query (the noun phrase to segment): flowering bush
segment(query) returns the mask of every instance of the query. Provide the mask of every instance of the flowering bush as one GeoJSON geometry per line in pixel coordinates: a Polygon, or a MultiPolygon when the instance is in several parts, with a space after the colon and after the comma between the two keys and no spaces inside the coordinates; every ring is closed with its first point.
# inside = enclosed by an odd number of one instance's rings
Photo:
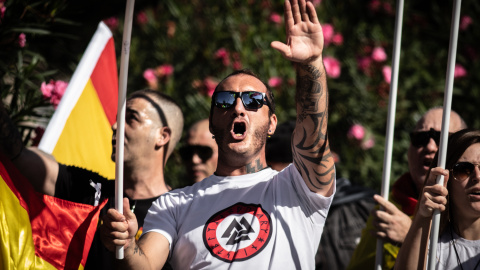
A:
{"type": "MultiPolygon", "coordinates": [[[[185,115],[186,129],[197,119],[208,117],[211,96],[218,82],[235,69],[251,68],[274,89],[278,120],[282,122],[295,119],[295,68],[277,52],[270,48],[270,42],[275,40],[286,41],[283,25],[283,1],[264,0],[239,2],[231,0],[219,1],[207,0],[203,1],[168,0],[153,2],[144,1],[137,5],[132,33],[128,91],[149,87],[166,93],[179,102],[185,115]]],[[[338,175],[378,189],[382,173],[386,122],[391,79],[395,10],[395,0],[345,1],[326,1],[314,0],[325,37],[324,62],[328,76],[329,102],[329,135],[332,149],[336,154],[338,175]],[[349,137],[351,127],[361,122],[365,133],[361,140],[349,137]]],[[[448,52],[452,2],[409,1],[405,3],[395,124],[392,175],[393,180],[407,170],[406,151],[409,144],[408,133],[424,111],[433,106],[442,105],[448,52]]],[[[40,48],[51,48],[51,40],[71,37],[66,33],[77,33],[84,46],[76,46],[72,53],[78,60],[94,30],[82,35],[81,31],[57,32],[66,26],[51,29],[50,25],[60,24],[64,20],[53,20],[70,7],[77,8],[73,14],[93,12],[87,1],[82,9],[66,1],[41,1],[45,10],[34,10],[45,16],[34,17],[21,1],[0,2],[0,35],[2,42],[10,42],[8,46],[0,44],[1,69],[6,75],[1,84],[2,99],[18,89],[18,93],[36,93],[36,99],[17,101],[10,111],[30,115],[34,112],[22,105],[37,107],[48,105],[49,100],[43,100],[40,90],[42,81],[64,80],[66,74],[71,74],[76,62],[62,54],[62,60],[70,65],[54,65],[58,72],[48,72],[55,61],[47,61],[40,56],[34,59],[33,54],[41,51],[46,57],[53,52],[40,48]],[[36,25],[44,31],[25,31],[28,25],[36,25]],[[39,40],[48,32],[57,34],[47,39],[39,40]],[[20,40],[25,40],[24,47],[20,46],[20,40]],[[19,37],[21,33],[25,33],[25,39],[19,37]],[[26,15],[20,20],[23,10],[26,15]]],[[[462,115],[471,127],[480,128],[480,119],[476,118],[477,105],[475,101],[480,99],[480,83],[477,74],[480,67],[478,47],[479,24],[476,16],[480,11],[480,6],[472,1],[463,3],[455,73],[454,95],[452,107],[462,115]]],[[[97,13],[104,13],[97,16],[78,16],[78,25],[97,25],[98,21],[86,22],[85,18],[104,19],[114,33],[117,55],[120,56],[125,4],[120,1],[97,13]]],[[[173,155],[166,167],[167,178],[173,187],[181,176],[182,165],[179,156],[173,155]]],[[[59,56],[61,46],[57,46],[53,53],[59,56]]]]}

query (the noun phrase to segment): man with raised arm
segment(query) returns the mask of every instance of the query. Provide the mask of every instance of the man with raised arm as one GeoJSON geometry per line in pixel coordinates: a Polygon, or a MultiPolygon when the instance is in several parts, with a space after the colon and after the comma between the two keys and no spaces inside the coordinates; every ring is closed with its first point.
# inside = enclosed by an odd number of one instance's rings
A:
{"type": "Polygon", "coordinates": [[[133,238],[138,224],[129,210],[128,201],[125,201],[124,215],[113,209],[109,210],[102,226],[102,238],[109,249],[113,250],[116,245],[124,247],[125,261],[123,267],[134,269],[159,269],[167,260],[174,269],[313,269],[315,255],[335,189],[335,170],[327,136],[328,96],[325,72],[322,59],[323,35],[313,4],[304,0],[286,0],[285,5],[285,15],[287,43],[272,42],[271,46],[295,64],[297,71],[296,99],[297,103],[297,121],[292,140],[293,163],[280,173],[267,167],[265,157],[265,143],[268,135],[274,133],[277,121],[273,96],[267,85],[251,72],[246,70],[236,71],[225,78],[217,87],[212,98],[210,117],[210,129],[218,145],[219,154],[216,172],[202,181],[191,186],[165,194],[152,204],[145,221],[143,236],[137,241],[133,238]]]}

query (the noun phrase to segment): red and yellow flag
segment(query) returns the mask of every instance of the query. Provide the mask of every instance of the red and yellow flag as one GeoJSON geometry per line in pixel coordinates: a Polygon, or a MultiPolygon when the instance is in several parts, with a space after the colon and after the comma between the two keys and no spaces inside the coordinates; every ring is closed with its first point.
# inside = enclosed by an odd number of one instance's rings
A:
{"type": "Polygon", "coordinates": [[[87,258],[97,225],[100,209],[105,205],[106,200],[97,207],[66,201],[36,192],[25,177],[19,172],[9,160],[1,156],[0,163],[0,269],[83,269],[87,258]]]}
{"type": "Polygon", "coordinates": [[[115,51],[112,33],[102,21],[98,27],[69,83],[68,87],[47,127],[39,145],[40,149],[53,155],[59,163],[77,166],[96,172],[109,179],[115,179],[115,163],[110,159],[112,150],[112,135],[111,126],[115,123],[116,119],[118,96],[118,76],[115,51]]]}

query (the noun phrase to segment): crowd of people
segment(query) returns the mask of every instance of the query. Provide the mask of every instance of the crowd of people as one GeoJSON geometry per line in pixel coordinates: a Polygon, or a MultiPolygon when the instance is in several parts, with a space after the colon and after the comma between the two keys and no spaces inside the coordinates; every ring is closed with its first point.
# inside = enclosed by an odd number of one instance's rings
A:
{"type": "MultiPolygon", "coordinates": [[[[102,211],[101,219],[84,269],[251,269],[369,269],[374,268],[377,238],[384,241],[382,269],[421,269],[426,265],[431,220],[434,209],[443,212],[439,240],[436,269],[476,269],[480,261],[480,204],[480,131],[469,129],[458,113],[452,111],[450,118],[450,134],[445,168],[434,167],[437,163],[443,107],[428,109],[411,132],[408,154],[408,171],[393,184],[390,200],[386,200],[370,189],[353,184],[349,180],[337,176],[328,136],[328,90],[323,59],[323,33],[313,4],[304,0],[285,0],[286,43],[275,41],[270,45],[293,64],[297,73],[296,92],[297,120],[278,123],[272,90],[262,79],[248,69],[234,71],[220,82],[213,93],[209,118],[200,120],[189,127],[179,152],[185,167],[185,187],[171,190],[164,176],[165,164],[181,139],[184,127],[182,111],[176,102],[166,95],[154,90],[141,90],[131,93],[126,103],[124,162],[124,212],[114,209],[114,183],[92,171],[59,163],[49,155],[35,148],[24,146],[18,130],[12,123],[4,106],[0,103],[0,152],[11,160],[38,192],[74,202],[96,205],[101,200],[110,199],[102,211]],[[125,257],[121,260],[115,259],[114,250],[124,246],[125,257]],[[445,176],[445,186],[434,184],[438,175],[445,176]]],[[[112,128],[112,160],[115,160],[116,123],[112,128]]]]}

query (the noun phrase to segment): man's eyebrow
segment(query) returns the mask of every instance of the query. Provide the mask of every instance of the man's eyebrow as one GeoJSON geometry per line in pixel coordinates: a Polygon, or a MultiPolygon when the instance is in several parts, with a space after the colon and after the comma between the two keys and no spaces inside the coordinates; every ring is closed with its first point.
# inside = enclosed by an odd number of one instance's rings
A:
{"type": "Polygon", "coordinates": [[[128,112],[132,114],[134,114],[138,116],[139,114],[139,112],[138,111],[127,107],[126,110],[128,112]]]}

